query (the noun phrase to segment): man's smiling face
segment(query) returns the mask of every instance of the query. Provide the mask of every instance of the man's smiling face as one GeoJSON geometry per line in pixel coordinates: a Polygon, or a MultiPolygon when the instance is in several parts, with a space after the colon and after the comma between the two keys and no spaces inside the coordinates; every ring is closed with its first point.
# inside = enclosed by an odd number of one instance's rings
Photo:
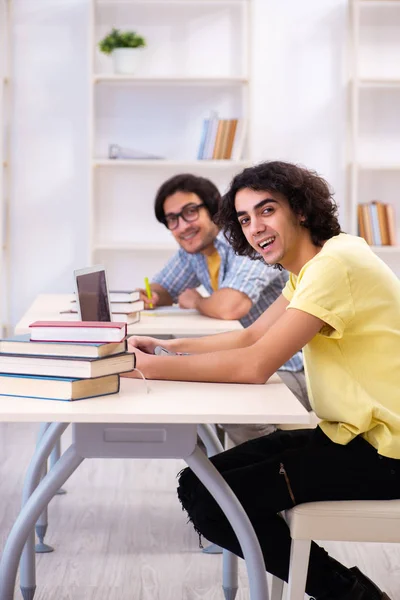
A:
{"type": "Polygon", "coordinates": [[[295,261],[299,243],[305,232],[304,228],[300,224],[301,217],[293,213],[287,200],[284,196],[275,192],[261,191],[255,191],[247,187],[237,192],[235,199],[235,207],[239,223],[248,242],[256,252],[262,256],[267,264],[272,265],[280,264],[286,268],[295,261]]]}
{"type": "Polygon", "coordinates": [[[185,207],[186,211],[192,207],[196,210],[195,207],[201,205],[198,209],[198,216],[193,220],[187,223],[180,215],[177,227],[171,231],[180,246],[188,253],[197,253],[212,247],[214,240],[218,234],[218,229],[211,219],[207,209],[203,204],[200,198],[194,193],[179,191],[167,197],[163,205],[164,213],[166,220],[170,216],[179,214],[185,207]]]}

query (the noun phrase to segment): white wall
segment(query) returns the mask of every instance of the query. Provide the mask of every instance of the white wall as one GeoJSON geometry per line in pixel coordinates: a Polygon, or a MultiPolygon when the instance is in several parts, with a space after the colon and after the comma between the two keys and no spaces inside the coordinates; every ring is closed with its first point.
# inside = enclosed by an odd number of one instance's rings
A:
{"type": "MultiPolygon", "coordinates": [[[[12,258],[11,289],[11,318],[14,325],[38,293],[65,292],[72,290],[72,270],[88,262],[87,217],[88,174],[89,170],[87,109],[88,105],[88,0],[14,0],[15,12],[14,60],[15,88],[13,143],[13,187],[11,221],[12,258]]],[[[339,203],[345,192],[345,114],[346,102],[344,61],[347,0],[253,0],[254,44],[252,64],[253,96],[252,154],[255,159],[278,158],[295,161],[316,169],[333,184],[339,203]]]]}

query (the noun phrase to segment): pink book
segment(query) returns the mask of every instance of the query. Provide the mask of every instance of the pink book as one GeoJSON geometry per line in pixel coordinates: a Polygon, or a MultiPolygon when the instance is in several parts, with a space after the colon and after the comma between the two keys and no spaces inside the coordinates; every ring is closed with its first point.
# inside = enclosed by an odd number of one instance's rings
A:
{"type": "Polygon", "coordinates": [[[127,331],[127,325],[122,322],[72,321],[36,321],[29,325],[32,341],[77,342],[93,342],[97,343],[110,342],[120,342],[126,337],[127,331]]]}

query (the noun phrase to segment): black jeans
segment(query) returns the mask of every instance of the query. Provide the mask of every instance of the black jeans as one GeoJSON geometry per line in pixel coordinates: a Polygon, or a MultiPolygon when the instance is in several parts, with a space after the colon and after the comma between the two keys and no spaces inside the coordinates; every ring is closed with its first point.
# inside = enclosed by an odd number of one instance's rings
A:
{"type": "MultiPolygon", "coordinates": [[[[279,513],[297,504],[314,501],[331,500],[391,499],[400,498],[400,461],[380,456],[373,447],[360,437],[343,446],[332,442],[319,427],[314,430],[278,431],[262,438],[255,439],[215,456],[210,459],[235,493],[248,515],[258,537],[264,558],[266,570],[287,582],[291,540],[288,526],[279,513]]],[[[243,556],[236,536],[218,505],[190,469],[186,468],[180,474],[178,496],[197,532],[214,542],[238,555],[243,556]]],[[[312,542],[306,592],[316,597],[321,596],[335,587],[335,575],[331,560],[323,548],[312,542]]]]}

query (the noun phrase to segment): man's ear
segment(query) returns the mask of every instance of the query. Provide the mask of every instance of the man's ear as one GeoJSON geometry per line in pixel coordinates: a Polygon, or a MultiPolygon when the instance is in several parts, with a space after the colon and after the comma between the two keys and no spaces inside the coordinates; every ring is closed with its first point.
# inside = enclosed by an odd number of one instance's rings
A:
{"type": "Polygon", "coordinates": [[[299,222],[300,226],[306,227],[306,223],[307,219],[305,215],[299,214],[298,217],[299,222]]]}

